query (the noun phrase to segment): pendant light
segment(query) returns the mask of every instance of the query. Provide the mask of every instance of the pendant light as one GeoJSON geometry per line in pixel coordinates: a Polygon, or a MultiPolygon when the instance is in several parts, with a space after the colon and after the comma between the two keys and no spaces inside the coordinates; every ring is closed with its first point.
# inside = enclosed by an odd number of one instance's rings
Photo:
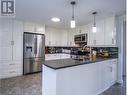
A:
{"type": "Polygon", "coordinates": [[[73,1],[70,3],[72,6],[72,20],[70,22],[70,26],[71,28],[75,28],[76,27],[76,23],[74,17],[74,6],[76,3],[77,2],[73,1]]]}
{"type": "Polygon", "coordinates": [[[96,19],[95,21],[96,17],[95,19],[97,12],[94,12],[92,13],[94,17],[94,21],[92,29],[92,30],[95,34],[97,32],[96,23],[96,19]]]}

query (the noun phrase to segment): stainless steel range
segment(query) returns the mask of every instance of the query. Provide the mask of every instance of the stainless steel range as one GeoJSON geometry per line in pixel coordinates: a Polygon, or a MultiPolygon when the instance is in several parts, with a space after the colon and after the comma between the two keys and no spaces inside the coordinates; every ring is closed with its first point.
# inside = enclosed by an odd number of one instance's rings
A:
{"type": "Polygon", "coordinates": [[[24,52],[23,56],[24,54],[23,59],[23,73],[26,74],[38,72],[42,71],[42,64],[44,63],[45,59],[45,36],[43,34],[39,34],[31,33],[24,32],[23,38],[24,37],[23,41],[24,45],[23,48],[24,46],[23,51],[24,52]]]}

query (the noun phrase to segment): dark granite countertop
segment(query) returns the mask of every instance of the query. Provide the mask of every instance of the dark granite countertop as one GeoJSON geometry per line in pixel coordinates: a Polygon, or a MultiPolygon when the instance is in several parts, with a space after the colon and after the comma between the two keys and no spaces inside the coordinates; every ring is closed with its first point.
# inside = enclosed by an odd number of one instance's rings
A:
{"type": "Polygon", "coordinates": [[[51,68],[56,70],[59,69],[71,67],[81,65],[87,64],[91,64],[97,62],[99,62],[112,59],[117,59],[115,58],[97,58],[96,61],[87,61],[83,62],[85,61],[80,61],[76,60],[69,58],[71,59],[65,59],[53,60],[45,61],[44,65],[51,68]]]}

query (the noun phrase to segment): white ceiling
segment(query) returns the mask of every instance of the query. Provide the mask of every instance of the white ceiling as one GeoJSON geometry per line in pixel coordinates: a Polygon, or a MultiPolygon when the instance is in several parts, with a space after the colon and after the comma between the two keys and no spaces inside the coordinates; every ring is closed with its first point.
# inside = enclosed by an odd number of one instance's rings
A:
{"type": "MultiPolygon", "coordinates": [[[[71,20],[71,16],[72,6],[70,5],[70,1],[72,0],[15,0],[16,2],[16,18],[18,19],[35,22],[46,24],[46,25],[59,28],[69,28],[70,20],[71,20]],[[53,17],[59,17],[61,20],[61,22],[57,23],[55,23],[50,20],[53,17]]],[[[76,0],[77,3],[75,7],[75,19],[77,23],[75,24],[79,25],[77,26],[86,24],[89,22],[93,20],[93,16],[90,14],[94,11],[96,11],[98,12],[97,19],[101,19],[108,16],[115,15],[120,15],[125,13],[125,0],[76,0]]]]}

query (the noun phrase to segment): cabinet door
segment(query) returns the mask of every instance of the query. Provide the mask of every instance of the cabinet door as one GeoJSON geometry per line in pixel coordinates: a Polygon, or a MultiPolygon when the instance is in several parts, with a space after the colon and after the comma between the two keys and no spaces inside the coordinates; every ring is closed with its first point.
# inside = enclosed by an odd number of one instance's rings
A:
{"type": "Polygon", "coordinates": [[[112,85],[113,84],[116,82],[117,78],[117,71],[116,73],[117,69],[116,71],[117,67],[115,63],[112,63],[112,69],[111,80],[110,80],[112,85]]]}
{"type": "Polygon", "coordinates": [[[68,46],[74,46],[75,44],[74,40],[75,30],[74,29],[70,29],[68,32],[68,46]]]}
{"type": "Polygon", "coordinates": [[[61,44],[60,42],[61,46],[67,46],[68,44],[68,32],[65,30],[61,30],[63,31],[59,31],[61,32],[59,36],[61,40],[61,44]]]}
{"type": "Polygon", "coordinates": [[[36,29],[35,28],[36,32],[35,30],[36,33],[45,34],[45,26],[43,25],[37,24],[35,25],[36,29]]]}
{"type": "Polygon", "coordinates": [[[110,87],[111,73],[111,68],[110,61],[103,61],[102,65],[101,66],[101,72],[102,70],[101,74],[102,78],[101,76],[102,80],[101,82],[102,84],[102,90],[106,90],[105,89],[110,87]]]}
{"type": "Polygon", "coordinates": [[[100,20],[102,21],[99,21],[96,23],[97,31],[95,34],[95,43],[94,41],[95,45],[104,45],[104,20],[100,20]]]}
{"type": "Polygon", "coordinates": [[[23,67],[21,63],[23,62],[19,61],[21,62],[15,61],[5,61],[1,63],[3,67],[1,69],[2,73],[1,78],[7,78],[11,77],[18,76],[22,75],[22,71],[23,71],[22,67],[23,67]]]}
{"type": "Polygon", "coordinates": [[[81,27],[77,27],[76,30],[76,34],[78,35],[88,33],[87,27],[85,26],[79,26],[81,27]]]}
{"type": "Polygon", "coordinates": [[[35,31],[35,24],[34,23],[24,22],[23,27],[23,31],[25,32],[29,32],[34,33],[35,31]]]}
{"type": "Polygon", "coordinates": [[[45,36],[45,44],[46,46],[50,46],[51,44],[51,32],[46,29],[45,36]]]}
{"type": "Polygon", "coordinates": [[[92,24],[88,24],[87,26],[86,24],[86,31],[88,31],[88,43],[87,41],[88,45],[96,45],[96,37],[95,33],[92,32],[92,24]]]}
{"type": "Polygon", "coordinates": [[[51,46],[57,46],[58,43],[57,42],[56,34],[55,31],[51,31],[51,46]]]}
{"type": "Polygon", "coordinates": [[[115,45],[116,43],[115,37],[116,33],[115,28],[115,18],[113,17],[109,18],[108,17],[105,21],[105,45],[115,45]]]}
{"type": "Polygon", "coordinates": [[[23,52],[23,26],[22,22],[18,21],[14,21],[14,25],[13,36],[14,45],[13,46],[13,60],[20,60],[21,61],[22,60],[23,52]]]}
{"type": "Polygon", "coordinates": [[[14,44],[12,42],[12,20],[8,19],[1,19],[0,22],[1,22],[0,25],[0,60],[11,60],[12,58],[12,45],[10,44],[14,44]]]}
{"type": "Polygon", "coordinates": [[[111,63],[110,62],[111,66],[111,79],[110,80],[111,84],[114,84],[116,82],[117,78],[117,59],[114,59],[110,61],[111,63]]]}

